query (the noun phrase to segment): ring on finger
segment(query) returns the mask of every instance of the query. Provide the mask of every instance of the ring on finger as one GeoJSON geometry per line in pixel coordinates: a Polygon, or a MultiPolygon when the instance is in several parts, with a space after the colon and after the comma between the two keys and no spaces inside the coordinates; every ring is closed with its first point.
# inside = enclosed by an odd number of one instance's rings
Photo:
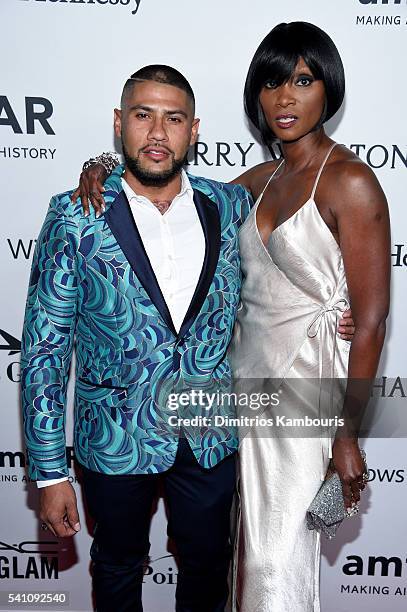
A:
{"type": "Polygon", "coordinates": [[[345,510],[346,514],[346,516],[350,518],[351,517],[356,515],[359,511],[359,505],[354,502],[352,502],[352,505],[345,510]]]}

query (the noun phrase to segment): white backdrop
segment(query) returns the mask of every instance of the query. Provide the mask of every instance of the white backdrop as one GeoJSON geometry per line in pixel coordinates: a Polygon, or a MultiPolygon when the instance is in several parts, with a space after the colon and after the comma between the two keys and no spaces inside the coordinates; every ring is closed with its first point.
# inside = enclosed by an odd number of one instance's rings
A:
{"type": "MultiPolygon", "coordinates": [[[[407,90],[405,72],[406,0],[284,0],[232,0],[0,0],[0,153],[2,222],[0,228],[1,283],[0,326],[0,391],[1,395],[0,440],[0,610],[33,608],[3,603],[8,592],[25,591],[68,592],[70,604],[61,609],[54,603],[36,609],[83,611],[92,609],[89,569],[90,526],[82,519],[82,531],[73,540],[56,543],[38,530],[36,485],[24,481],[24,459],[18,401],[19,345],[30,264],[35,241],[51,195],[75,186],[82,162],[96,153],[113,148],[112,109],[118,104],[123,83],[133,71],[150,62],[175,65],[188,77],[196,93],[198,116],[202,117],[199,150],[203,154],[191,163],[190,172],[226,181],[241,173],[244,165],[251,166],[267,158],[242,114],[242,89],[249,62],[262,37],[280,21],[306,20],[315,23],[330,33],[342,55],[348,80],[345,106],[328,128],[334,139],[351,147],[374,168],[388,198],[392,217],[393,289],[388,338],[375,395],[378,409],[372,432],[387,431],[389,437],[365,441],[372,480],[363,500],[363,514],[343,527],[335,541],[324,544],[322,564],[322,611],[329,612],[405,610],[407,604],[406,455],[402,429],[407,394],[405,353],[406,335],[405,299],[407,280],[407,251],[405,197],[406,142],[405,111],[407,90]]],[[[164,513],[161,504],[153,521],[151,563],[145,579],[145,611],[168,612],[171,608],[177,568],[167,548],[164,513]]],[[[84,514],[79,484],[75,484],[82,518],[84,514]]]]}

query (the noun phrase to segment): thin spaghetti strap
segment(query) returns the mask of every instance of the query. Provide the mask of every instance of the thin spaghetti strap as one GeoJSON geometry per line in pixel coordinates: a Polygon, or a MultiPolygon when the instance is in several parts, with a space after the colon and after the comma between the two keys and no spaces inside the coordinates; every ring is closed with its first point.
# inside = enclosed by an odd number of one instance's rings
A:
{"type": "Polygon", "coordinates": [[[283,158],[273,172],[266,183],[259,197],[259,201],[261,200],[268,186],[275,175],[284,162],[285,161],[284,158],[283,158]]]}
{"type": "Polygon", "coordinates": [[[310,199],[314,199],[317,186],[321,175],[325,165],[332,151],[336,145],[338,143],[333,143],[331,147],[329,149],[321,165],[317,175],[316,180],[315,180],[310,199]]]}

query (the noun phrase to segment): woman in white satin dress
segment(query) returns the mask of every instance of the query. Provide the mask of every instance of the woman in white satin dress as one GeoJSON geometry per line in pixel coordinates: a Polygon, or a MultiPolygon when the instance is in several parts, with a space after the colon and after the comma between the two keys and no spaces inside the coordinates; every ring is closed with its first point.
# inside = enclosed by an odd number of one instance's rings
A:
{"type": "MultiPolygon", "coordinates": [[[[243,280],[241,302],[229,356],[237,384],[259,391],[259,380],[281,380],[282,414],[289,411],[321,413],[322,381],[328,381],[328,395],[334,394],[348,416],[352,413],[352,381],[374,379],[384,339],[389,300],[390,250],[387,202],[373,172],[345,147],[335,143],[325,135],[323,125],[340,108],[344,94],[344,74],[341,60],[333,41],[318,27],[301,22],[279,25],[264,39],[251,62],[245,88],[245,109],[267,146],[279,139],[284,159],[259,165],[234,180],[249,188],[257,202],[239,233],[243,280]],[[338,319],[351,304],[356,331],[351,345],[337,335],[338,319]],[[318,381],[313,390],[302,395],[293,379],[318,381]]],[[[364,468],[357,441],[357,427],[348,423],[331,440],[324,429],[319,436],[280,437],[263,425],[242,429],[239,450],[241,515],[235,573],[237,580],[237,609],[241,612],[317,612],[319,608],[319,534],[306,528],[306,511],[327,472],[330,456],[341,478],[347,507],[359,500],[364,468]]],[[[359,392],[359,404],[367,401],[368,391],[365,384],[359,392]]]]}

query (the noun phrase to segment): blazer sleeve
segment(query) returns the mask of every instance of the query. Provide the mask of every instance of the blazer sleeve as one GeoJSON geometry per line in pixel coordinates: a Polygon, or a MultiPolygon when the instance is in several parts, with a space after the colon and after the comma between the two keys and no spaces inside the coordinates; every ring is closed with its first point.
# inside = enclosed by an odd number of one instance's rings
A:
{"type": "Polygon", "coordinates": [[[254,202],[251,193],[243,185],[237,184],[236,187],[237,188],[240,201],[240,221],[239,225],[243,224],[247,218],[254,204],[254,202]]]}
{"type": "Polygon", "coordinates": [[[56,195],[52,200],[35,249],[29,285],[22,339],[21,372],[23,424],[30,478],[43,481],[68,476],[66,456],[65,423],[66,388],[72,355],[76,318],[78,281],[75,268],[78,243],[78,228],[72,217],[67,216],[56,195]]]}

